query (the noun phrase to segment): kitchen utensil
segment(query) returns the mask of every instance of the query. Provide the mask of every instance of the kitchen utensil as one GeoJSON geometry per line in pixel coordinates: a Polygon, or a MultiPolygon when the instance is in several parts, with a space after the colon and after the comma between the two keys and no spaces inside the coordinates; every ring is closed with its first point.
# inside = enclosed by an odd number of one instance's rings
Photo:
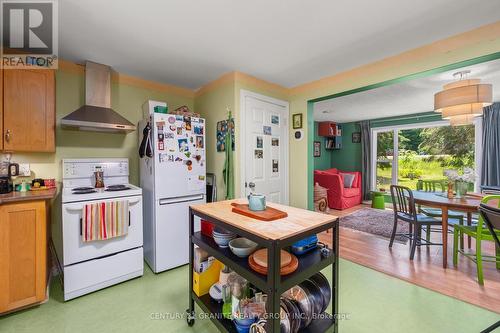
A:
{"type": "Polygon", "coordinates": [[[280,319],[281,317],[280,324],[280,332],[283,333],[291,333],[291,325],[287,308],[285,304],[284,305],[283,300],[281,300],[280,303],[280,319]]]}
{"type": "Polygon", "coordinates": [[[290,299],[296,301],[301,313],[301,323],[300,327],[303,328],[308,326],[311,322],[313,318],[313,306],[314,298],[304,289],[299,285],[293,287],[281,295],[283,298],[290,299]]]}
{"type": "Polygon", "coordinates": [[[246,238],[238,238],[234,239],[229,242],[229,246],[232,252],[239,257],[243,258],[248,256],[255,251],[258,246],[258,244],[246,238]]]}
{"type": "Polygon", "coordinates": [[[301,312],[297,304],[294,300],[287,299],[283,299],[284,304],[286,305],[290,323],[290,329],[291,333],[296,333],[298,332],[301,325],[301,312]]]}
{"type": "Polygon", "coordinates": [[[9,166],[9,177],[15,177],[19,176],[19,164],[15,163],[10,163],[9,166]]]}
{"type": "Polygon", "coordinates": [[[321,310],[321,313],[325,311],[328,306],[330,302],[331,296],[331,288],[328,280],[322,273],[318,272],[309,279],[309,280],[313,282],[318,286],[320,290],[320,294],[322,295],[323,299],[323,306],[321,310]]]}
{"type": "Polygon", "coordinates": [[[210,297],[216,301],[216,302],[220,302],[223,300],[222,293],[222,285],[221,287],[220,283],[215,283],[210,287],[209,292],[210,297]]]}
{"type": "Polygon", "coordinates": [[[219,283],[223,286],[227,284],[227,280],[229,275],[231,272],[230,268],[228,266],[224,266],[222,270],[220,271],[219,278],[219,283]]]}
{"type": "Polygon", "coordinates": [[[248,205],[250,210],[255,211],[262,211],[266,209],[266,199],[265,195],[261,194],[257,194],[251,193],[247,196],[249,204],[248,205]]]}
{"type": "Polygon", "coordinates": [[[12,191],[12,187],[10,179],[8,176],[3,176],[1,177],[0,178],[0,194],[3,194],[8,193],[12,191]]]}
{"type": "MultiPolygon", "coordinates": [[[[261,249],[253,253],[253,258],[256,263],[261,266],[267,268],[267,261],[268,253],[267,249],[261,249]]],[[[291,254],[283,250],[281,250],[281,258],[280,263],[281,263],[280,267],[284,267],[290,264],[292,258],[291,254]]]]}
{"type": "MultiPolygon", "coordinates": [[[[280,275],[287,275],[293,273],[298,267],[298,260],[296,256],[292,255],[292,259],[290,263],[286,266],[281,268],[280,271],[280,275]]],[[[266,275],[267,275],[267,267],[264,267],[257,264],[253,258],[253,254],[248,257],[248,262],[250,267],[255,271],[261,274],[266,275]]]]}
{"type": "Polygon", "coordinates": [[[263,221],[273,221],[279,219],[285,218],[289,215],[287,213],[271,207],[267,207],[265,210],[259,211],[253,211],[250,209],[248,204],[231,203],[232,207],[232,212],[236,213],[256,219],[263,221]]]}
{"type": "Polygon", "coordinates": [[[305,280],[298,285],[311,297],[312,301],[313,308],[312,310],[313,316],[316,315],[321,314],[324,306],[324,299],[322,295],[321,294],[321,289],[313,282],[309,280],[305,280]]]}
{"type": "Polygon", "coordinates": [[[223,302],[222,311],[223,317],[228,319],[231,318],[231,314],[232,306],[231,302],[232,298],[229,285],[223,283],[222,288],[222,298],[223,302]]]}

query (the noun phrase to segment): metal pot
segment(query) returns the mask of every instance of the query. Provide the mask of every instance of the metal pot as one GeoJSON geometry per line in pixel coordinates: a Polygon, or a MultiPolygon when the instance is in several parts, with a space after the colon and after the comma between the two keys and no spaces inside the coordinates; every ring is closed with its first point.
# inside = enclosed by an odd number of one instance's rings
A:
{"type": "Polygon", "coordinates": [[[312,299],[312,313],[317,315],[318,314],[322,313],[323,303],[323,297],[322,297],[320,288],[313,282],[309,280],[306,280],[299,284],[299,286],[308,294],[309,294],[312,299]]]}
{"type": "Polygon", "coordinates": [[[286,299],[294,300],[297,304],[300,310],[301,314],[301,328],[307,327],[311,323],[313,316],[313,305],[314,299],[312,295],[308,292],[307,292],[300,286],[295,286],[290,289],[284,293],[283,293],[282,297],[286,299]]]}

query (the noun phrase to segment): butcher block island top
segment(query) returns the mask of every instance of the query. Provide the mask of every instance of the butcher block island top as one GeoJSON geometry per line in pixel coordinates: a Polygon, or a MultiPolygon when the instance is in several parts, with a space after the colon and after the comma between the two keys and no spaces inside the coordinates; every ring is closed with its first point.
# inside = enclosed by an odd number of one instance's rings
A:
{"type": "Polygon", "coordinates": [[[232,211],[232,203],[244,204],[249,202],[245,199],[236,199],[204,204],[194,205],[190,206],[193,211],[203,214],[228,224],[246,231],[262,238],[270,240],[284,240],[310,230],[335,221],[337,217],[333,215],[324,214],[302,209],[274,203],[268,203],[267,206],[280,210],[287,213],[288,217],[272,221],[265,221],[259,220],[236,213],[232,211]]]}

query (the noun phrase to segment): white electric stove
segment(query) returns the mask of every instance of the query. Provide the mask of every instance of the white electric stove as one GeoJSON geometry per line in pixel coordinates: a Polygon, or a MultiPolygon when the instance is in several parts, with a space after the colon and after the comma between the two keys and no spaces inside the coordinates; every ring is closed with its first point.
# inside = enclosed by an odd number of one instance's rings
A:
{"type": "Polygon", "coordinates": [[[60,267],[63,273],[64,299],[68,300],[117,283],[139,276],[143,275],[143,244],[142,189],[129,183],[129,170],[128,159],[113,159],[66,159],[62,160],[63,186],[60,202],[61,217],[53,231],[53,238],[60,267]],[[129,210],[129,225],[127,235],[106,240],[83,242],[81,233],[82,213],[84,205],[99,202],[118,201],[128,200],[129,210]],[[95,174],[96,168],[103,171],[105,188],[95,188],[95,174]]]}

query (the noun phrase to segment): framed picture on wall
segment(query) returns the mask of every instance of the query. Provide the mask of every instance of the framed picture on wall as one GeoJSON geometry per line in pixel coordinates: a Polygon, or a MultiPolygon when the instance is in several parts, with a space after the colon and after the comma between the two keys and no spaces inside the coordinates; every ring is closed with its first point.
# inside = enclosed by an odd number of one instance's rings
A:
{"type": "Polygon", "coordinates": [[[292,121],[293,129],[298,129],[302,128],[302,115],[301,113],[299,114],[293,114],[292,117],[292,121]]]}
{"type": "Polygon", "coordinates": [[[352,143],[360,143],[361,141],[361,132],[353,132],[352,135],[352,143]]]}
{"type": "Polygon", "coordinates": [[[319,141],[314,141],[313,156],[316,157],[320,157],[321,155],[321,142],[319,141]]]}

